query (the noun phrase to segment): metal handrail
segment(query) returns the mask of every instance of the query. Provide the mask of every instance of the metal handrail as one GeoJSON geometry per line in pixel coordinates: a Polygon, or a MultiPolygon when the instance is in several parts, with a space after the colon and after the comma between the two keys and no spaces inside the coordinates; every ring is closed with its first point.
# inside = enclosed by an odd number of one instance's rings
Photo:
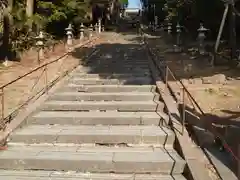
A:
{"type": "MultiPolygon", "coordinates": [[[[0,123],[0,130],[3,129],[3,131],[6,127],[6,123],[5,120],[10,116],[20,109],[26,104],[30,101],[37,95],[40,93],[45,89],[44,93],[48,93],[49,86],[47,74],[47,70],[48,66],[56,62],[57,62],[71,53],[71,51],[67,51],[69,52],[65,52],[64,54],[57,58],[49,62],[47,62],[37,67],[9,82],[1,86],[0,87],[1,105],[1,111],[2,111],[0,123]],[[44,78],[45,87],[39,91],[31,97],[28,97],[28,99],[14,110],[5,117],[5,112],[4,114],[5,109],[4,96],[4,89],[27,76],[32,74],[32,73],[36,72],[42,69],[44,70],[40,73],[40,74],[35,82],[32,87],[31,90],[33,90],[40,80],[40,79],[43,75],[45,79],[44,78]]],[[[92,42],[98,38],[99,37],[97,37],[90,40],[87,40],[87,42],[81,44],[79,47],[82,47],[92,42]]],[[[53,82],[57,79],[60,77],[58,77],[51,82],[53,82]]],[[[61,68],[63,61],[60,66],[60,68],[61,68]]]]}
{"type": "MultiPolygon", "coordinates": [[[[166,77],[165,81],[168,86],[168,74],[171,74],[175,81],[180,83],[183,91],[182,102],[183,102],[182,126],[182,133],[184,133],[184,127],[186,119],[185,120],[186,116],[185,115],[186,111],[185,94],[186,94],[188,98],[191,102],[193,106],[195,105],[198,109],[203,117],[206,117],[206,115],[194,98],[183,83],[182,80],[177,79],[176,76],[166,64],[166,77]]],[[[236,156],[233,151],[224,138],[221,134],[217,132],[217,130],[213,127],[211,123],[207,122],[206,123],[210,125],[211,131],[207,129],[204,130],[207,130],[214,134],[214,136],[219,138],[222,141],[223,145],[227,151],[231,154],[234,159],[239,162],[240,160],[240,159],[237,154],[236,156]]]]}
{"type": "MultiPolygon", "coordinates": [[[[168,89],[169,85],[168,80],[169,74],[172,76],[176,83],[182,90],[182,106],[183,104],[182,111],[182,134],[184,133],[186,117],[186,109],[185,96],[187,95],[188,98],[192,104],[194,108],[197,107],[203,117],[206,117],[206,115],[202,109],[191,94],[183,83],[181,79],[180,81],[179,79],[172,71],[166,63],[165,64],[165,79],[166,89],[168,89]],[[180,84],[180,85],[178,84],[179,82],[180,84]]],[[[234,153],[231,148],[224,139],[221,134],[219,134],[216,130],[212,125],[213,124],[206,122],[210,125],[211,131],[207,129],[204,130],[207,130],[214,134],[214,136],[219,138],[222,141],[223,145],[225,148],[232,156],[236,161],[240,162],[240,158],[236,155],[234,153]]],[[[161,73],[162,71],[162,70],[157,64],[156,66],[161,73]]],[[[148,48],[151,54],[153,55],[153,54],[150,49],[151,48],[148,48]]],[[[148,43],[147,44],[148,46],[148,43]]]]}

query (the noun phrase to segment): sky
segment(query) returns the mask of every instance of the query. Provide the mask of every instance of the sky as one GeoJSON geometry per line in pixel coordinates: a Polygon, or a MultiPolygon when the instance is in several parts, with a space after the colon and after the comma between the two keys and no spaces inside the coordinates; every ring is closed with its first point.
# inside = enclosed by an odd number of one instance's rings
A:
{"type": "Polygon", "coordinates": [[[129,2],[128,7],[129,8],[138,8],[140,3],[140,0],[128,0],[128,4],[129,2]]]}

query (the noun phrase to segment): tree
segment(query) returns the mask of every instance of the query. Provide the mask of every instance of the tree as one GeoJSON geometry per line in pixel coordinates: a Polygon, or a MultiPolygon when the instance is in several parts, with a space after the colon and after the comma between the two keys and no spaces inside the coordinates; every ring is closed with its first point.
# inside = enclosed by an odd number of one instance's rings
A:
{"type": "Polygon", "coordinates": [[[13,4],[13,0],[0,0],[0,19],[3,19],[2,31],[4,35],[2,39],[3,45],[0,44],[2,52],[20,52],[29,49],[35,45],[35,38],[38,34],[39,30],[45,31],[45,35],[48,36],[46,44],[50,44],[55,41],[54,39],[62,38],[65,34],[65,27],[67,27],[68,23],[73,23],[77,27],[83,22],[89,21],[89,13],[91,10],[91,8],[89,0],[26,0],[14,0],[14,6],[13,4]],[[11,43],[8,42],[11,40],[11,43]]]}
{"type": "Polygon", "coordinates": [[[10,44],[10,40],[11,26],[11,13],[10,15],[13,5],[13,1],[11,0],[1,0],[0,3],[1,3],[1,7],[3,23],[3,34],[2,41],[3,53],[1,58],[5,59],[6,57],[10,58],[9,55],[10,44]]]}
{"type": "Polygon", "coordinates": [[[32,22],[31,18],[32,18],[34,11],[34,0],[26,0],[26,15],[29,19],[29,26],[31,30],[32,28],[32,22]]]}

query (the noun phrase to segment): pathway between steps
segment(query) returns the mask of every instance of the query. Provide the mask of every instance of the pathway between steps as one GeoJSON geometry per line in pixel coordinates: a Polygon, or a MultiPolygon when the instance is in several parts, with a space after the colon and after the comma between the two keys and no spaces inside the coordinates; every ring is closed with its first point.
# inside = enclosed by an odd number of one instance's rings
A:
{"type": "Polygon", "coordinates": [[[55,92],[49,95],[48,99],[31,115],[26,120],[26,125],[18,129],[11,134],[8,141],[8,149],[0,152],[0,179],[13,180],[44,180],[48,179],[55,180],[67,179],[72,180],[83,179],[104,180],[108,179],[121,180],[125,179],[136,180],[152,179],[165,180],[185,180],[182,174],[185,167],[185,162],[172,147],[176,137],[170,128],[161,126],[167,117],[164,111],[164,105],[156,91],[156,87],[152,79],[146,50],[137,40],[137,36],[133,34],[129,35],[124,35],[113,33],[106,33],[105,37],[108,41],[97,46],[97,51],[89,60],[81,63],[72,73],[70,78],[55,92]]]}

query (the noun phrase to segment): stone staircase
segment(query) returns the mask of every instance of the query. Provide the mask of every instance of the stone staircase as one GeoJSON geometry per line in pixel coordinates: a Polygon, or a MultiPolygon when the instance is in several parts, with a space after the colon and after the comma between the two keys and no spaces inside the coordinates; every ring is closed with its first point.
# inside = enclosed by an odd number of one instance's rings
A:
{"type": "MultiPolygon", "coordinates": [[[[0,152],[0,179],[5,180],[60,180],[64,179],[73,180],[81,179],[104,180],[134,180],[158,179],[161,180],[185,180],[182,174],[185,167],[185,162],[177,153],[173,147],[175,136],[171,129],[160,125],[168,118],[164,111],[164,103],[160,101],[159,95],[156,91],[156,87],[151,77],[147,58],[143,49],[139,48],[134,50],[134,54],[139,54],[144,57],[138,59],[134,58],[116,61],[114,58],[102,59],[96,54],[89,61],[82,64],[71,74],[71,78],[65,83],[65,85],[49,96],[48,100],[41,105],[36,112],[26,119],[26,124],[12,133],[9,138],[8,149],[0,152]]],[[[125,54],[127,50],[122,50],[125,54]]]]}

